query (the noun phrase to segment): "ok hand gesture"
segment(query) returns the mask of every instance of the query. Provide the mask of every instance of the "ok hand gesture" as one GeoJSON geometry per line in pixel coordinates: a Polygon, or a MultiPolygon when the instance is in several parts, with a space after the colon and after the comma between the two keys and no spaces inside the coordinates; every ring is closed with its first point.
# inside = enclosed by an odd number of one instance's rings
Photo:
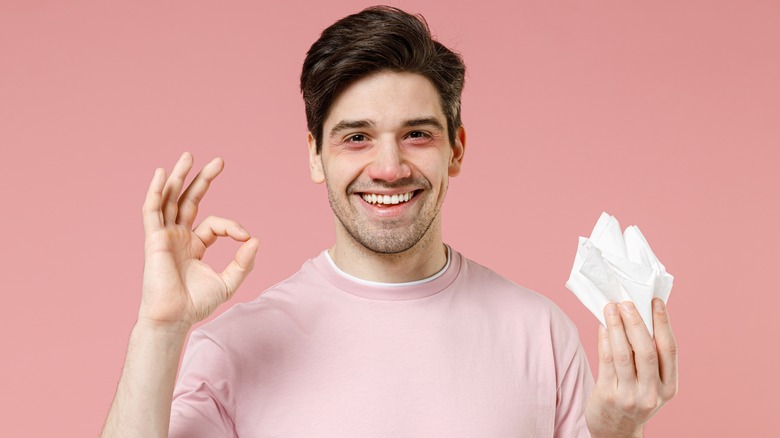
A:
{"type": "Polygon", "coordinates": [[[205,165],[182,194],[184,182],[193,165],[193,156],[185,151],[168,177],[163,169],[157,169],[150,185],[143,208],[143,216],[145,235],[145,260],[142,299],[138,320],[159,327],[187,330],[195,323],[207,317],[222,303],[229,299],[252,270],[259,242],[237,222],[224,218],[209,216],[193,229],[199,204],[213,180],[217,177],[224,167],[223,161],[217,158],[205,165]],[[219,274],[209,266],[201,261],[206,249],[220,237],[226,236],[244,243],[238,250],[233,261],[219,274]]]}

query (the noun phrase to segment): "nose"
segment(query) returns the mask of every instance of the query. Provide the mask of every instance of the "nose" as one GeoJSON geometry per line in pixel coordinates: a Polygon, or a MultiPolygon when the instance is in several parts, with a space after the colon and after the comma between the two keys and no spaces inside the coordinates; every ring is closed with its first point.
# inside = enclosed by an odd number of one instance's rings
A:
{"type": "Polygon", "coordinates": [[[405,160],[403,152],[400,145],[394,140],[383,141],[376,145],[375,149],[376,153],[368,167],[368,175],[371,179],[392,182],[403,178],[407,178],[411,176],[411,168],[405,160]]]}

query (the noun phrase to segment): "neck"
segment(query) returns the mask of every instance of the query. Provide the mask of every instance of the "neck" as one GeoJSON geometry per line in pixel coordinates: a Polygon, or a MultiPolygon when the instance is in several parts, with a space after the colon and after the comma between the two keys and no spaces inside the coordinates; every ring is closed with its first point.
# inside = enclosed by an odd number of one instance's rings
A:
{"type": "Polygon", "coordinates": [[[437,273],[446,265],[447,257],[447,250],[442,241],[440,221],[438,217],[422,238],[412,247],[402,252],[393,254],[377,253],[365,247],[353,239],[351,235],[336,221],[336,242],[329,250],[329,255],[339,269],[351,275],[364,280],[388,283],[395,283],[415,281],[427,278],[437,273]]]}

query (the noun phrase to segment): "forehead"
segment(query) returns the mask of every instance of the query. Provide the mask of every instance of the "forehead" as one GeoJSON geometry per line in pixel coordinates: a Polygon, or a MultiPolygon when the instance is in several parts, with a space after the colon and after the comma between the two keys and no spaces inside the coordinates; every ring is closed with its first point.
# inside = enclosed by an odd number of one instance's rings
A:
{"type": "Polygon", "coordinates": [[[396,122],[413,118],[434,117],[444,122],[444,116],[438,91],[430,80],[424,76],[416,73],[382,71],[362,78],[349,85],[334,99],[324,124],[326,129],[342,120],[370,119],[379,124],[396,122]]]}

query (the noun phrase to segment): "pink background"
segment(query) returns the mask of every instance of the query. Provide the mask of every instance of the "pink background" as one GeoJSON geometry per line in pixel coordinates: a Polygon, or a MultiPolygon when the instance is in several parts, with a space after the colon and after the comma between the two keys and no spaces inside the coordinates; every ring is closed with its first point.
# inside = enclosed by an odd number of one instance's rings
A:
{"type": "MultiPolygon", "coordinates": [[[[616,215],[624,226],[637,223],[676,280],[669,306],[681,350],[680,393],[648,427],[648,436],[768,436],[777,411],[778,262],[780,109],[780,5],[774,1],[559,1],[484,1],[473,2],[399,1],[392,3],[425,15],[441,41],[463,53],[469,67],[463,109],[469,140],[463,175],[453,180],[445,208],[445,240],[469,257],[553,298],[576,323],[594,366],[597,322],[564,287],[579,235],[587,235],[602,209],[616,215]]],[[[95,436],[101,427],[113,395],[139,301],[142,260],[141,202],[155,166],[170,167],[183,150],[191,150],[200,166],[214,156],[224,157],[227,167],[204,202],[202,213],[236,218],[263,241],[256,270],[233,301],[249,301],[333,242],[332,225],[324,188],[308,181],[304,114],[297,81],[305,51],[326,25],[368,4],[360,1],[296,2],[126,2],[50,2],[0,1],[0,116],[3,288],[0,369],[4,436],[95,436]]],[[[207,258],[222,266],[237,246],[223,242],[207,258]]]]}

